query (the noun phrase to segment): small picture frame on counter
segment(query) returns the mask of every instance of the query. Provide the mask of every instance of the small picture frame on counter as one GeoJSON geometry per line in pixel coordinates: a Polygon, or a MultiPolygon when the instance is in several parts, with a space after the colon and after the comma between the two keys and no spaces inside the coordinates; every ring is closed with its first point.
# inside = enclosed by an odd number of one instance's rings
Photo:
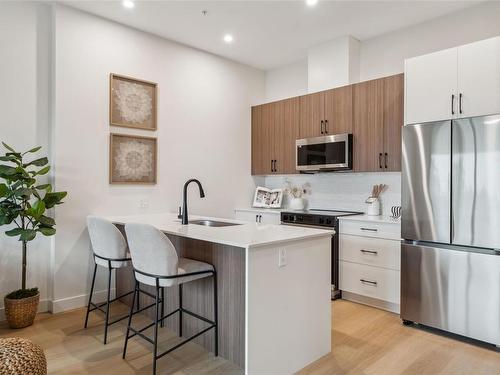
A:
{"type": "Polygon", "coordinates": [[[283,189],[270,189],[263,187],[258,186],[255,191],[253,205],[253,207],[264,208],[281,208],[283,199],[283,189]]]}

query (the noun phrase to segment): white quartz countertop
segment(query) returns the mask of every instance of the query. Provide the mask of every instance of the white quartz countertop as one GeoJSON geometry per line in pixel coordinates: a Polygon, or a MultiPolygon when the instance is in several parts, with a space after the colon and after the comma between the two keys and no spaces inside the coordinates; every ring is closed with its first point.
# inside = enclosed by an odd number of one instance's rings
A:
{"type": "Polygon", "coordinates": [[[168,234],[226,245],[245,248],[247,249],[260,246],[306,239],[310,239],[334,235],[334,230],[327,230],[285,225],[275,225],[246,222],[235,220],[190,215],[189,220],[207,219],[227,222],[238,223],[242,225],[219,227],[211,227],[193,224],[182,225],[176,214],[168,213],[159,213],[155,214],[149,214],[118,216],[107,216],[106,219],[116,224],[139,223],[149,224],[168,234]]]}
{"type": "Polygon", "coordinates": [[[388,223],[401,225],[401,219],[395,219],[390,216],[384,216],[382,215],[378,216],[374,216],[363,214],[359,214],[361,215],[357,215],[343,216],[339,217],[339,220],[354,221],[362,221],[374,223],[388,223]]]}
{"type": "Polygon", "coordinates": [[[233,211],[253,212],[262,212],[274,214],[280,214],[285,209],[271,208],[260,208],[252,207],[248,207],[246,208],[237,208],[233,211]]]}

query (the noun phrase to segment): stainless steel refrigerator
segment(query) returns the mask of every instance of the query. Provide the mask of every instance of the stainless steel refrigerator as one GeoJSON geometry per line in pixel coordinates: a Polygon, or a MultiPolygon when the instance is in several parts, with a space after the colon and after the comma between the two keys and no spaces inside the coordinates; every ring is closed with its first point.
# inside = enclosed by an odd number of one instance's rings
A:
{"type": "Polygon", "coordinates": [[[402,235],[403,239],[401,259],[401,317],[405,323],[416,322],[500,346],[500,169],[500,115],[497,115],[403,126],[402,191],[402,235]]]}

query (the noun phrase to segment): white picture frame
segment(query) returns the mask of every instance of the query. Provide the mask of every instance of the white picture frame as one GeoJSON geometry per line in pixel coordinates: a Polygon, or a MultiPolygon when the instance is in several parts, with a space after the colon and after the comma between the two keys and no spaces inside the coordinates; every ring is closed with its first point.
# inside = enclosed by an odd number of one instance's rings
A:
{"type": "Polygon", "coordinates": [[[269,189],[264,187],[258,186],[255,191],[253,203],[253,207],[260,208],[281,208],[283,200],[283,189],[269,189]]]}

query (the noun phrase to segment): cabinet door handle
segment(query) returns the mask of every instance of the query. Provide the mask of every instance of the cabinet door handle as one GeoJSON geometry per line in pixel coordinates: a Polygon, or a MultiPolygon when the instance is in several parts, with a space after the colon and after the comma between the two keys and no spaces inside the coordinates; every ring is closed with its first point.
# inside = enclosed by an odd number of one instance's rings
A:
{"type": "Polygon", "coordinates": [[[360,282],[365,284],[369,284],[375,286],[377,286],[377,282],[376,281],[372,281],[363,279],[360,279],[360,282]]]}
{"type": "Polygon", "coordinates": [[[463,95],[461,92],[459,95],[459,113],[461,114],[463,113],[462,108],[462,99],[463,95]]]}
{"type": "Polygon", "coordinates": [[[381,169],[383,168],[382,163],[382,153],[379,153],[379,168],[381,169]]]}
{"type": "Polygon", "coordinates": [[[378,255],[378,252],[376,251],[374,251],[362,249],[359,251],[363,253],[363,254],[367,254],[378,255]]]}
{"type": "Polygon", "coordinates": [[[262,215],[259,215],[259,223],[261,223],[262,217],[262,215]]]}
{"type": "Polygon", "coordinates": [[[388,167],[388,153],[386,153],[384,154],[385,164],[385,169],[389,168],[388,167]]]}
{"type": "Polygon", "coordinates": [[[257,224],[258,221],[258,216],[260,215],[256,215],[256,216],[255,220],[257,224]]]}
{"type": "Polygon", "coordinates": [[[324,129],[323,131],[324,126],[324,122],[325,121],[321,120],[320,125],[320,130],[321,134],[324,134],[324,129]]]}
{"type": "Polygon", "coordinates": [[[271,172],[274,172],[274,161],[275,160],[271,159],[271,172]]]}
{"type": "Polygon", "coordinates": [[[360,230],[365,231],[378,232],[378,229],[372,228],[360,227],[360,230]]]}
{"type": "Polygon", "coordinates": [[[277,172],[277,161],[275,158],[274,163],[274,172],[277,172]]]}
{"type": "Polygon", "coordinates": [[[325,120],[325,133],[328,134],[328,120],[325,120]]]}
{"type": "Polygon", "coordinates": [[[453,115],[455,114],[454,107],[454,102],[455,96],[453,93],[451,96],[451,114],[453,115]]]}

